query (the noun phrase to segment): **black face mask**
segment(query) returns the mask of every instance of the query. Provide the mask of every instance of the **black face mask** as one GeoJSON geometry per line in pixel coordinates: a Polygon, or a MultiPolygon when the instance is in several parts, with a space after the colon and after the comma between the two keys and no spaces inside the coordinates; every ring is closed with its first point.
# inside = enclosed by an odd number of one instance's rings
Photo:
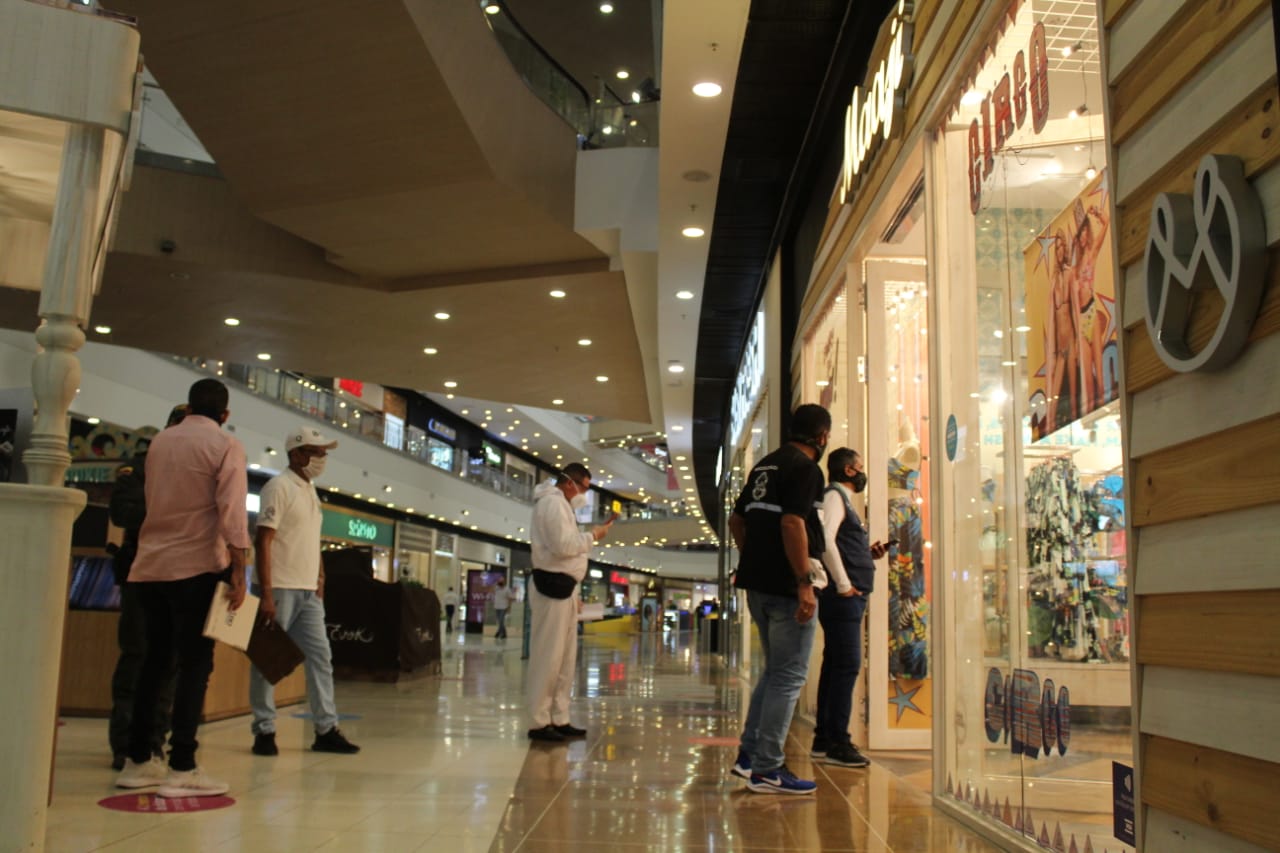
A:
{"type": "Polygon", "coordinates": [[[861,471],[856,471],[850,482],[855,493],[860,493],[865,490],[867,483],[867,477],[865,473],[861,471]]]}
{"type": "Polygon", "coordinates": [[[816,451],[815,464],[821,460],[827,447],[826,443],[819,444],[816,440],[811,440],[803,442],[812,448],[816,451]]]}

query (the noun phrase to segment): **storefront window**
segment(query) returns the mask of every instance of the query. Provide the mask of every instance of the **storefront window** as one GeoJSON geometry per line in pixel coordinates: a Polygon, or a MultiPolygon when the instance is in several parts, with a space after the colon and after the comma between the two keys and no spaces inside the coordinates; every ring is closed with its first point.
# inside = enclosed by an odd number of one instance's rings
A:
{"type": "Polygon", "coordinates": [[[454,447],[438,439],[427,437],[426,442],[426,458],[429,464],[446,471],[453,472],[455,451],[454,447]]]}
{"type": "Polygon", "coordinates": [[[849,327],[846,286],[842,283],[836,290],[813,329],[806,337],[804,350],[807,363],[805,374],[806,382],[812,382],[813,387],[805,389],[803,396],[806,402],[815,402],[828,410],[832,417],[832,426],[828,446],[832,449],[851,445],[848,400],[851,386],[847,371],[852,362],[849,356],[849,327]]]}
{"type": "Polygon", "coordinates": [[[1129,619],[1118,393],[1117,316],[1095,3],[1015,2],[951,114],[933,148],[932,167],[939,200],[935,207],[938,305],[937,406],[946,447],[933,449],[938,538],[949,633],[945,655],[943,795],[1052,849],[1129,849],[1112,838],[1112,761],[1131,765],[1129,619]]]}

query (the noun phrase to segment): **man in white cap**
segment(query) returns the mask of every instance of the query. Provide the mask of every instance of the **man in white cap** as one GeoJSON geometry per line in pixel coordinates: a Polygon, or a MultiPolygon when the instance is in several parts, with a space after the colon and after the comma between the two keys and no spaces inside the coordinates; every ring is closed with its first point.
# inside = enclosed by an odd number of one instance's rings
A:
{"type": "MultiPolygon", "coordinates": [[[[285,443],[289,467],[262,488],[255,541],[257,583],[261,597],[260,612],[284,629],[304,653],[307,689],[316,735],[312,751],[350,754],[360,751],[338,730],[330,646],[325,622],[323,565],[321,558],[322,509],[312,481],[324,471],[328,451],[338,446],[315,429],[304,425],[288,434],[285,443]]],[[[276,756],[274,688],[255,667],[250,675],[250,702],[253,713],[254,755],[276,756]]]]}

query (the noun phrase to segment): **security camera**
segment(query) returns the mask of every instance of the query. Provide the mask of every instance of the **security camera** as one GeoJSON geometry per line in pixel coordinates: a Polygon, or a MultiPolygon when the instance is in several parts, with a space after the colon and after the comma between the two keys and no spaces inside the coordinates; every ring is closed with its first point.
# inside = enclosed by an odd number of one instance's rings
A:
{"type": "Polygon", "coordinates": [[[166,238],[160,242],[159,247],[162,252],[166,254],[171,254],[175,251],[177,247],[175,242],[166,238]]]}

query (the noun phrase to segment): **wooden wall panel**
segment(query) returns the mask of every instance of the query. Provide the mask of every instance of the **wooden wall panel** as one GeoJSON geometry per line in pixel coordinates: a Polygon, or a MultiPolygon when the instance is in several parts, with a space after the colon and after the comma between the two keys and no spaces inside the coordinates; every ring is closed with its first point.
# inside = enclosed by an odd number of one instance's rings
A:
{"type": "MultiPolygon", "coordinates": [[[[1246,175],[1253,178],[1280,160],[1280,110],[1276,109],[1277,97],[1276,80],[1272,77],[1224,115],[1208,133],[1190,143],[1181,153],[1131,192],[1120,194],[1117,203],[1123,214],[1116,238],[1121,268],[1141,261],[1144,252],[1151,208],[1156,196],[1163,192],[1190,193],[1200,160],[1209,153],[1229,153],[1244,160],[1246,175]]],[[[1117,182],[1123,181],[1117,173],[1117,182]]]]}
{"type": "Polygon", "coordinates": [[[1102,0],[1103,12],[1103,22],[1109,28],[1134,2],[1134,0],[1102,0]]]}
{"type": "Polygon", "coordinates": [[[1189,4],[1200,0],[1143,0],[1133,7],[1135,13],[1124,16],[1108,33],[1108,78],[1112,82],[1131,70],[1131,64],[1145,51],[1149,50],[1161,32],[1176,16],[1181,15],[1189,4]]]}
{"type": "Polygon", "coordinates": [[[1138,626],[1141,642],[1138,647],[1138,661],[1143,664],[1212,671],[1222,671],[1280,678],[1280,618],[1280,589],[1249,591],[1224,591],[1148,596],[1144,598],[1138,626]]]}
{"type": "Polygon", "coordinates": [[[1216,853],[1267,853],[1268,849],[1225,834],[1215,829],[1195,823],[1153,808],[1149,810],[1146,825],[1147,850],[1162,853],[1205,853],[1209,851],[1216,853]]]}
{"type": "Polygon", "coordinates": [[[1137,595],[1204,591],[1265,589],[1280,587],[1280,503],[1167,524],[1143,527],[1137,539],[1136,561],[1142,568],[1131,588],[1137,595]]]}
{"type": "Polygon", "coordinates": [[[1169,97],[1200,70],[1220,45],[1230,41],[1248,24],[1269,6],[1268,0],[1223,0],[1215,3],[1190,3],[1164,28],[1150,46],[1112,86],[1112,144],[1122,143],[1168,101],[1169,97]]]}
{"type": "Polygon", "coordinates": [[[1144,784],[1141,801],[1167,812],[1273,850],[1280,836],[1280,810],[1274,806],[1275,791],[1280,785],[1280,765],[1164,738],[1149,736],[1143,738],[1144,784]]]}
{"type": "Polygon", "coordinates": [[[1216,671],[1197,671],[1151,665],[1145,670],[1142,699],[1143,714],[1141,728],[1144,733],[1205,746],[1280,764],[1280,739],[1273,737],[1275,710],[1280,707],[1280,679],[1216,671]]]}
{"type": "Polygon", "coordinates": [[[1236,428],[1215,433],[1137,459],[1132,466],[1133,494],[1130,522],[1132,526],[1164,523],[1280,502],[1280,416],[1273,415],[1236,428]]]}

